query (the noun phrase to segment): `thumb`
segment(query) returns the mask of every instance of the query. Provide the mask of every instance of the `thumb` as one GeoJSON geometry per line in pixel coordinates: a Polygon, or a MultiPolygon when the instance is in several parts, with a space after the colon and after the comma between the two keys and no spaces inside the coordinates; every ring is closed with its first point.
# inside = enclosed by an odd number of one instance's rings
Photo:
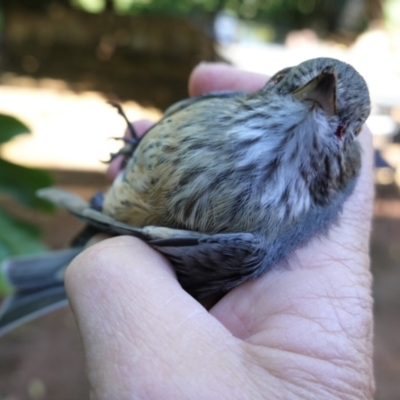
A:
{"type": "MultiPolygon", "coordinates": [[[[182,290],[168,261],[161,255],[140,240],[130,237],[118,237],[103,241],[89,248],[75,259],[69,267],[66,276],[66,286],[69,299],[77,320],[85,349],[88,375],[95,399],[119,399],[134,395],[138,398],[172,398],[186,387],[189,393],[195,393],[196,387],[201,384],[199,374],[207,381],[208,388],[213,394],[218,393],[218,381],[210,376],[213,362],[219,363],[214,349],[227,348],[227,341],[237,342],[232,335],[197,302],[182,290]],[[209,353],[211,349],[211,357],[204,357],[204,352],[209,353]]],[[[225,363],[231,358],[231,354],[223,356],[225,363]]]]}

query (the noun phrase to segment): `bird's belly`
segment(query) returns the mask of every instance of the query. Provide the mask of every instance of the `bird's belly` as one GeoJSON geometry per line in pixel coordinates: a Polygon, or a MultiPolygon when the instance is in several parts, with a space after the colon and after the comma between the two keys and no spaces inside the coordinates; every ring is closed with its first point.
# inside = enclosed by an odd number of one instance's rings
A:
{"type": "Polygon", "coordinates": [[[257,196],[250,172],[240,173],[235,170],[235,159],[230,138],[222,132],[218,135],[205,125],[197,130],[177,120],[169,124],[160,124],[143,139],[129,162],[122,178],[115,182],[105,197],[102,211],[118,220],[137,226],[154,225],[205,232],[251,231],[265,219],[265,213],[257,203],[257,196]],[[251,198],[253,206],[246,201],[251,198]]]}
{"type": "Polygon", "coordinates": [[[160,123],[143,138],[127,165],[126,169],[120,173],[105,196],[103,206],[104,213],[120,221],[136,226],[156,225],[173,227],[177,227],[169,210],[171,193],[178,193],[181,175],[185,173],[185,160],[178,161],[182,155],[179,146],[179,140],[185,141],[183,133],[171,135],[174,130],[173,126],[167,127],[160,123]]]}

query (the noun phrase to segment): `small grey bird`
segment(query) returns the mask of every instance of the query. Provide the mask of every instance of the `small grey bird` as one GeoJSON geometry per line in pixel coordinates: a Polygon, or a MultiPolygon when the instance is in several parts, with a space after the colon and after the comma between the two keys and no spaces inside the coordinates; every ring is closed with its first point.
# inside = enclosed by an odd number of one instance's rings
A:
{"type": "MultiPolygon", "coordinates": [[[[360,148],[357,136],[370,111],[370,101],[366,83],[353,67],[335,59],[317,58],[283,70],[274,75],[261,90],[254,93],[234,92],[212,93],[182,101],[169,108],[159,123],[150,128],[140,140],[133,131],[121,153],[125,155],[125,166],[105,196],[96,196],[90,204],[70,193],[54,188],[40,190],[39,196],[61,206],[99,230],[118,235],[131,235],[144,240],[167,257],[174,267],[182,287],[196,298],[223,294],[246,280],[258,277],[286,258],[297,248],[304,245],[315,235],[324,234],[337,219],[345,200],[353,191],[361,164],[360,148]]],[[[16,295],[6,304],[0,317],[0,330],[17,322],[29,312],[37,312],[65,297],[62,272],[67,264],[81,249],[77,248],[42,256],[11,259],[5,263],[5,272],[8,279],[17,289],[16,295]]]]}

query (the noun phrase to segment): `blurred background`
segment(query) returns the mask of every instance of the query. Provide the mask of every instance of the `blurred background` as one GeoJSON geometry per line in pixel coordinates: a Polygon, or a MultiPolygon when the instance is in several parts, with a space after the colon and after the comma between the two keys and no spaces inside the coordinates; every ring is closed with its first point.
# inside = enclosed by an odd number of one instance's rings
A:
{"type": "MultiPolygon", "coordinates": [[[[146,118],[157,120],[168,105],[187,96],[187,79],[193,67],[201,61],[224,61],[244,69],[269,74],[312,57],[325,56],[338,58],[353,64],[368,81],[374,109],[368,123],[374,135],[376,170],[376,197],[371,249],[375,304],[375,369],[378,400],[400,400],[400,38],[400,0],[339,0],[330,2],[317,0],[1,0],[0,5],[0,261],[6,256],[66,247],[83,225],[64,212],[51,210],[33,196],[36,188],[54,183],[88,198],[95,192],[107,187],[104,161],[121,143],[109,138],[123,135],[125,123],[115,110],[106,104],[107,100],[119,100],[131,120],[146,118]]],[[[0,339],[0,400],[55,400],[88,399],[89,388],[85,377],[83,351],[73,316],[68,307],[19,328],[0,339]]],[[[0,296],[5,296],[8,290],[5,282],[0,282],[0,296]]]]}

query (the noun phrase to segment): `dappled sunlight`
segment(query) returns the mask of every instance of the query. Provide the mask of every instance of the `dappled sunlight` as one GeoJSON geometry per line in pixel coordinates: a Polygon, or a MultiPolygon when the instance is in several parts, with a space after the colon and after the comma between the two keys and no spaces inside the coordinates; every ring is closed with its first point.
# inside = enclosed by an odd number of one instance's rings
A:
{"type": "MultiPolygon", "coordinates": [[[[0,112],[10,114],[24,121],[30,128],[33,133],[19,136],[2,147],[2,156],[10,161],[25,165],[46,168],[105,171],[106,165],[99,160],[108,160],[110,152],[115,152],[122,144],[118,141],[108,139],[112,137],[122,137],[126,128],[126,123],[113,107],[106,103],[107,99],[101,93],[91,92],[75,93],[69,90],[63,82],[45,79],[36,81],[29,79],[30,85],[16,86],[5,85],[0,88],[0,112]]],[[[121,103],[128,117],[132,121],[145,118],[155,120],[159,119],[161,112],[154,108],[145,108],[133,101],[129,101],[121,103]]]]}

